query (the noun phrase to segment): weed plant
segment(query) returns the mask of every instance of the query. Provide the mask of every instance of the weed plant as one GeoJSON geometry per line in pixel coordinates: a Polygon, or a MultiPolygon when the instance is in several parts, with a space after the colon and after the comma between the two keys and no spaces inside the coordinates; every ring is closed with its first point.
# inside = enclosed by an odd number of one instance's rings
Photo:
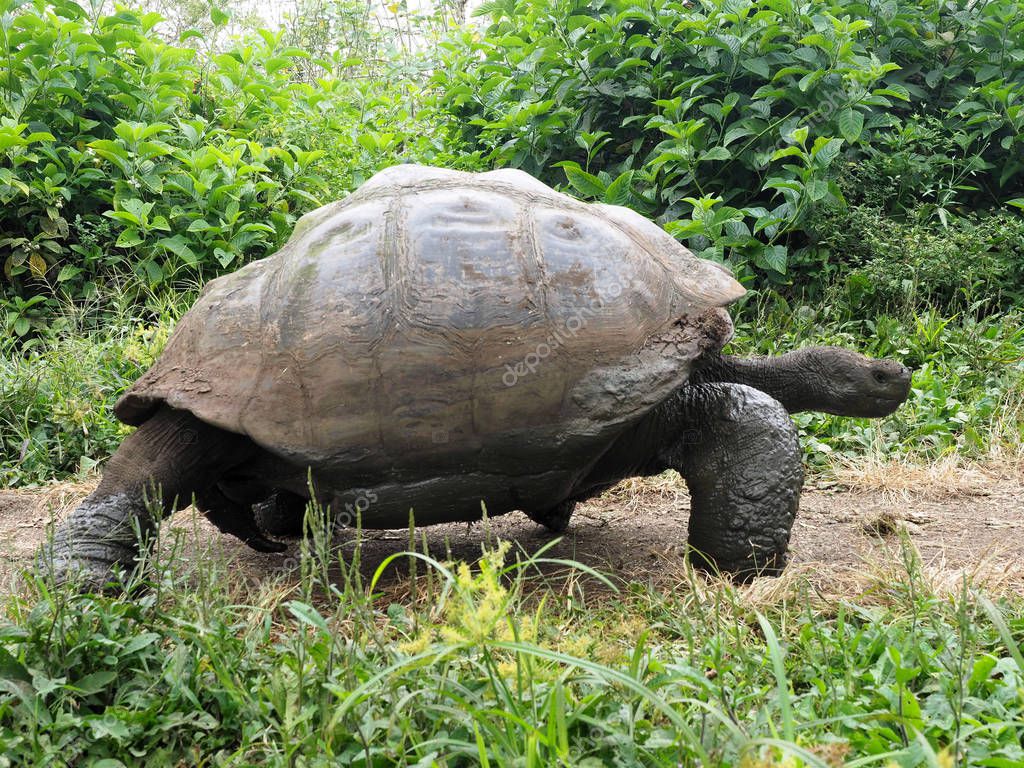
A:
{"type": "Polygon", "coordinates": [[[761,604],[726,582],[685,570],[676,588],[663,593],[640,584],[617,584],[579,563],[513,553],[507,541],[491,545],[476,564],[441,561],[425,550],[393,555],[372,571],[361,561],[359,538],[334,548],[329,534],[311,530],[291,573],[245,585],[222,553],[180,538],[146,563],[145,575],[128,577],[130,598],[81,595],[34,575],[26,593],[9,599],[0,628],[0,764],[121,766],[141,764],[451,766],[926,766],[979,765],[1008,768],[1024,762],[1024,661],[1018,648],[1024,636],[1020,597],[997,602],[966,583],[952,596],[932,592],[906,539],[902,559],[867,582],[855,599],[822,597],[797,576],[761,604]]]}

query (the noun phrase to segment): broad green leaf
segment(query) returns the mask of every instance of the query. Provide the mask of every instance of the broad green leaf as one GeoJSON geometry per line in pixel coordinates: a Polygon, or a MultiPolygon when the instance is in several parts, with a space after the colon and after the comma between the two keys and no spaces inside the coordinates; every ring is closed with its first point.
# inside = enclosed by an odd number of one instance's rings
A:
{"type": "Polygon", "coordinates": [[[133,247],[143,242],[143,239],[136,228],[131,227],[122,231],[119,235],[115,243],[116,246],[123,247],[133,247]]]}
{"type": "Polygon", "coordinates": [[[812,156],[820,167],[828,167],[837,156],[841,150],[842,140],[837,138],[827,137],[818,137],[815,141],[811,151],[812,156]]]}
{"type": "Polygon", "coordinates": [[[838,124],[840,131],[847,143],[852,145],[860,139],[864,124],[864,115],[852,107],[848,107],[839,114],[838,119],[838,124]]]}
{"type": "Polygon", "coordinates": [[[756,260],[756,261],[761,268],[770,269],[782,274],[786,274],[788,252],[786,247],[781,245],[770,245],[765,247],[756,260]]]}
{"type": "Polygon", "coordinates": [[[121,145],[116,142],[109,140],[96,140],[86,145],[90,148],[99,156],[115,164],[122,172],[127,177],[131,175],[131,171],[128,153],[121,145]]]}
{"type": "Polygon", "coordinates": [[[814,84],[824,76],[824,70],[815,70],[802,77],[798,83],[798,87],[800,91],[805,92],[809,90],[814,84]]]}
{"type": "Polygon", "coordinates": [[[737,125],[728,129],[725,133],[722,140],[722,146],[726,147],[730,144],[738,139],[748,136],[754,133],[753,129],[743,125],[737,125]]]}
{"type": "Polygon", "coordinates": [[[188,245],[182,235],[174,235],[173,237],[163,238],[157,241],[158,245],[170,251],[180,257],[188,263],[193,264],[198,262],[198,258],[188,245]]]}
{"type": "Polygon", "coordinates": [[[808,35],[798,41],[800,43],[804,45],[818,47],[830,52],[835,48],[835,43],[819,33],[813,33],[815,34],[808,35]]]}
{"type": "Polygon", "coordinates": [[[64,282],[74,278],[80,274],[82,270],[74,265],[66,264],[61,269],[57,277],[57,282],[64,282]]]}
{"type": "Polygon", "coordinates": [[[603,196],[604,202],[613,205],[628,205],[634,172],[630,170],[619,175],[606,189],[603,196]]]}
{"type": "Polygon", "coordinates": [[[803,155],[803,150],[797,146],[788,146],[775,151],[771,156],[771,161],[776,161],[776,160],[791,156],[799,156],[803,155]]]}
{"type": "Polygon", "coordinates": [[[104,690],[117,678],[117,672],[112,670],[101,670],[85,676],[69,686],[80,695],[86,696],[94,694],[104,690]]]}
{"type": "Polygon", "coordinates": [[[126,211],[117,210],[115,211],[105,211],[103,215],[108,217],[114,219],[135,225],[141,225],[141,222],[138,216],[133,213],[126,211]]]}
{"type": "Polygon", "coordinates": [[[799,191],[803,189],[802,183],[794,179],[788,179],[777,177],[773,177],[766,180],[762,189],[787,189],[795,191],[799,191]]]}
{"type": "Polygon", "coordinates": [[[723,146],[716,146],[702,154],[698,159],[702,161],[719,161],[731,159],[732,155],[729,149],[723,146]]]}
{"type": "Polygon", "coordinates": [[[132,121],[121,121],[114,125],[114,131],[116,135],[128,144],[132,144],[140,139],[146,124],[132,121]]]}
{"type": "Polygon", "coordinates": [[[585,197],[602,199],[604,195],[606,187],[602,181],[597,177],[581,169],[576,163],[563,165],[563,169],[571,186],[579,193],[585,197]]]}
{"type": "Polygon", "coordinates": [[[805,190],[809,198],[813,201],[818,201],[824,198],[828,193],[828,185],[826,181],[821,179],[814,179],[809,181],[805,185],[805,190]]]}
{"type": "Polygon", "coordinates": [[[24,665],[12,654],[4,647],[0,645],[0,679],[25,683],[31,683],[31,675],[24,665]]]}
{"type": "Polygon", "coordinates": [[[143,277],[147,279],[152,286],[158,284],[163,281],[164,275],[162,268],[155,262],[151,259],[146,258],[136,265],[136,271],[141,272],[143,277]]]}
{"type": "Polygon", "coordinates": [[[968,682],[968,687],[974,687],[979,685],[988,679],[992,671],[997,665],[998,659],[991,654],[985,653],[976,659],[968,682]]]}
{"type": "Polygon", "coordinates": [[[766,79],[770,78],[770,71],[767,60],[761,56],[757,58],[743,59],[740,63],[743,68],[766,79]]]}
{"type": "Polygon", "coordinates": [[[871,92],[877,96],[892,96],[906,102],[910,101],[909,93],[905,87],[895,84],[889,87],[876,89],[871,92]]]}
{"type": "Polygon", "coordinates": [[[227,268],[235,258],[235,254],[218,247],[214,249],[214,256],[223,268],[227,268]]]}

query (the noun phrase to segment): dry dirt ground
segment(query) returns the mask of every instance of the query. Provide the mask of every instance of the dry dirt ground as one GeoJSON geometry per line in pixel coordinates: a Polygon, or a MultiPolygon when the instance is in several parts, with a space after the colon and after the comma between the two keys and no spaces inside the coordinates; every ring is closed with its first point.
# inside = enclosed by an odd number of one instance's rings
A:
{"type": "MultiPolygon", "coordinates": [[[[919,555],[923,574],[937,590],[957,591],[966,576],[991,588],[1024,593],[1024,464],[1019,462],[967,467],[950,463],[922,467],[862,464],[838,472],[833,480],[812,479],[806,487],[792,537],[790,573],[806,577],[817,590],[832,594],[861,591],[867,577],[891,570],[902,558],[900,542],[909,537],[919,555]]],[[[599,498],[578,507],[569,530],[547,556],[574,559],[618,579],[648,581],[658,585],[679,584],[688,517],[688,498],[680,478],[670,475],[624,483],[599,498]]],[[[0,591],[18,590],[22,571],[29,566],[51,517],[62,518],[91,488],[91,484],[56,484],[40,490],[0,491],[0,591]]],[[[295,541],[284,555],[260,554],[221,534],[190,509],[174,515],[169,528],[181,532],[173,557],[182,569],[214,556],[229,559],[232,573],[254,584],[276,577],[286,584],[297,580],[295,541]]],[[[509,538],[529,554],[551,541],[552,535],[517,512],[482,523],[441,525],[423,529],[431,555],[475,560],[484,541],[509,538]]],[[[408,549],[408,531],[367,531],[363,533],[362,570],[371,574],[387,556],[408,549]]],[[[338,537],[342,553],[352,551],[356,533],[344,530],[338,537]]],[[[162,542],[175,540],[165,527],[162,542]]],[[[402,575],[407,566],[394,567],[402,575]]],[[[767,584],[777,580],[757,579],[767,584]]]]}

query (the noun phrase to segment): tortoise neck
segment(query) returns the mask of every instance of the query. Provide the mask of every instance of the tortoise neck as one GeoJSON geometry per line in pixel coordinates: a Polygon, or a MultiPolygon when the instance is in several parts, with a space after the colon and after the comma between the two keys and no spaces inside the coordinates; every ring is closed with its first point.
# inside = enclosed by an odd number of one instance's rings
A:
{"type": "Polygon", "coordinates": [[[820,385],[821,373],[814,364],[815,356],[808,350],[797,350],[777,357],[763,357],[741,358],[728,355],[718,355],[711,359],[690,378],[691,383],[708,383],[717,382],[743,384],[764,392],[779,402],[791,413],[812,410],[825,410],[828,404],[827,390],[820,385]]]}

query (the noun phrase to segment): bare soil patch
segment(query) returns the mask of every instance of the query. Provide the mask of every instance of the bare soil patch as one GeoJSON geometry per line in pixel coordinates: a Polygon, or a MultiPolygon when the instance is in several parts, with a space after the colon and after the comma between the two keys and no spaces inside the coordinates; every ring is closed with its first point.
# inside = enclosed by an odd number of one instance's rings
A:
{"type": "MultiPolygon", "coordinates": [[[[833,480],[811,480],[805,490],[792,538],[790,573],[806,577],[814,587],[828,594],[859,593],[868,578],[891,569],[900,559],[900,541],[908,537],[920,555],[922,571],[936,590],[956,592],[965,577],[999,590],[1024,591],[1024,473],[1020,466],[921,466],[861,464],[839,472],[833,480]]],[[[639,580],[667,588],[680,583],[689,512],[685,486],[677,476],[670,475],[624,482],[600,498],[579,506],[569,530],[547,556],[575,559],[622,581],[639,580]]],[[[0,491],[0,590],[18,590],[22,571],[31,566],[33,554],[45,537],[47,522],[64,517],[91,489],[91,484],[56,484],[42,490],[0,491]]],[[[227,557],[237,577],[253,584],[273,578],[295,583],[297,541],[282,555],[261,554],[220,533],[191,509],[176,514],[162,534],[166,552],[177,532],[180,543],[173,551],[183,569],[214,556],[227,557]]],[[[487,540],[510,539],[530,554],[550,542],[554,536],[518,513],[479,523],[431,526],[416,533],[434,556],[475,560],[487,540]]],[[[371,574],[386,557],[408,549],[408,530],[363,532],[362,571],[371,574]]],[[[343,550],[355,547],[355,531],[342,531],[338,538],[343,550]]],[[[772,579],[759,579],[763,589],[771,589],[772,579]]],[[[398,565],[395,579],[408,571],[406,566],[398,565]]]]}

